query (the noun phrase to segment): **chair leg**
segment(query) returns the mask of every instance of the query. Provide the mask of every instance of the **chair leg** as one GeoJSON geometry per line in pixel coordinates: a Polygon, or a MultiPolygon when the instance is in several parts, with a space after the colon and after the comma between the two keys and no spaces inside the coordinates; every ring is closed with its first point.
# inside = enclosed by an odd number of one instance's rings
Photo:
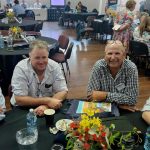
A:
{"type": "Polygon", "coordinates": [[[66,77],[64,67],[62,62],[61,64],[64,75],[66,82],[67,84],[67,78],[66,77]]]}
{"type": "Polygon", "coordinates": [[[68,72],[69,70],[69,77],[70,75],[70,70],[69,65],[66,59],[66,67],[68,72]]]}

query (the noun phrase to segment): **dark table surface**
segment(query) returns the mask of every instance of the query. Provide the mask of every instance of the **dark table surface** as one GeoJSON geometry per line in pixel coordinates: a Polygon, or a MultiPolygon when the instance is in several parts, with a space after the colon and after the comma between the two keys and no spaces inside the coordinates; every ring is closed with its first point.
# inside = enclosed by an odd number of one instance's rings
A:
{"type": "Polygon", "coordinates": [[[23,30],[28,31],[33,31],[34,28],[37,23],[37,21],[33,20],[24,19],[23,18],[22,23],[15,22],[13,23],[5,23],[7,24],[3,23],[2,24],[2,20],[0,20],[0,29],[3,30],[7,30],[11,27],[14,26],[18,26],[22,28],[23,30]]]}
{"type": "MultiPolygon", "coordinates": [[[[2,50],[0,47],[0,56],[5,56],[12,55],[10,56],[15,55],[25,55],[29,53],[29,47],[27,46],[28,47],[24,46],[26,47],[22,46],[21,46],[10,48],[8,50],[7,45],[5,45],[5,46],[2,50]]],[[[59,42],[55,39],[48,37],[39,36],[39,37],[35,39],[37,39],[45,41],[49,44],[49,48],[51,49],[55,47],[58,43],[59,42]]]]}
{"type": "Polygon", "coordinates": [[[97,17],[99,15],[97,13],[91,12],[64,12],[63,17],[63,18],[67,19],[65,18],[69,18],[70,20],[77,21],[86,21],[88,16],[93,16],[97,17]]]}
{"type": "MultiPolygon", "coordinates": [[[[29,110],[25,109],[16,108],[6,113],[6,116],[5,120],[0,123],[0,147],[4,148],[2,149],[11,150],[13,147],[13,150],[17,150],[19,149],[17,144],[15,134],[16,136],[16,131],[18,130],[26,127],[26,115],[28,111],[29,110]]],[[[38,118],[38,133],[39,131],[38,141],[36,146],[36,150],[50,150],[51,147],[59,136],[58,136],[62,134],[58,133],[55,135],[51,134],[45,124],[45,118],[43,117],[44,118],[40,117],[42,118],[38,118]]],[[[146,123],[142,120],[141,116],[141,112],[134,112],[136,113],[128,112],[125,111],[120,113],[123,115],[121,116],[125,116],[133,126],[135,126],[144,133],[145,133],[147,127],[146,123]]],[[[70,101],[66,100],[61,109],[56,111],[55,118],[55,122],[56,122],[60,119],[68,118],[68,117],[65,113],[68,108],[70,105],[70,101]]],[[[122,120],[121,119],[122,117],[121,118],[117,117],[111,119],[109,118],[105,118],[104,120],[104,124],[106,124],[115,123],[117,129],[127,128],[128,124],[123,125],[121,121],[119,121],[117,124],[116,120],[122,120]]],[[[143,150],[143,145],[141,145],[135,150],[143,150]]]]}

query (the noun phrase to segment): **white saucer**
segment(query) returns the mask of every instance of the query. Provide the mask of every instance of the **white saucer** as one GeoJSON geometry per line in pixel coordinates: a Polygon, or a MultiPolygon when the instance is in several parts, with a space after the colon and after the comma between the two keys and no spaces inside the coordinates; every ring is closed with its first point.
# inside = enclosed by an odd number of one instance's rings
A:
{"type": "Polygon", "coordinates": [[[56,128],[61,131],[66,131],[67,127],[68,129],[69,124],[73,122],[72,120],[68,119],[62,119],[56,122],[56,128]]]}

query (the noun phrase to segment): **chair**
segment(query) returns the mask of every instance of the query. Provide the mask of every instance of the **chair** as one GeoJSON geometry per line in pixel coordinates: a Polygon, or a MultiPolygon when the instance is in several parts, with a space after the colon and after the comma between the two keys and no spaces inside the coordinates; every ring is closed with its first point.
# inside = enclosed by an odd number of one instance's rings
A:
{"type": "Polygon", "coordinates": [[[64,53],[66,50],[68,46],[69,42],[69,37],[65,35],[61,34],[58,39],[58,45],[54,48],[50,50],[49,56],[50,58],[56,53],[61,52],[59,53],[64,53]]]}
{"type": "Polygon", "coordinates": [[[97,18],[98,19],[103,19],[105,15],[106,14],[100,14],[102,15],[98,15],[97,18]]]}
{"type": "Polygon", "coordinates": [[[35,19],[35,15],[33,11],[31,10],[26,10],[25,13],[26,14],[24,19],[36,20],[35,19]]]}
{"type": "Polygon", "coordinates": [[[90,37],[91,33],[93,33],[94,29],[91,27],[86,27],[85,28],[84,23],[80,22],[78,22],[76,26],[76,28],[77,40],[80,40],[80,38],[87,37],[85,38],[90,37]]]}
{"type": "Polygon", "coordinates": [[[112,27],[113,29],[113,24],[109,23],[109,21],[108,20],[104,20],[103,23],[103,28],[102,26],[103,32],[103,41],[107,41],[108,40],[108,36],[110,36],[109,40],[110,38],[111,40],[113,35],[113,31],[112,27]]]}
{"type": "Polygon", "coordinates": [[[60,48],[66,50],[68,46],[69,42],[69,37],[65,35],[61,34],[58,39],[59,47],[60,48]]]}
{"type": "Polygon", "coordinates": [[[53,60],[55,61],[56,61],[56,62],[61,64],[62,68],[65,78],[65,79],[67,83],[67,80],[64,68],[63,63],[66,63],[66,68],[68,73],[69,71],[69,77],[70,75],[70,69],[68,63],[68,61],[66,60],[70,59],[70,58],[74,44],[75,43],[71,42],[68,48],[65,53],[59,53],[59,52],[54,54],[52,57],[49,58],[53,60]]]}
{"type": "Polygon", "coordinates": [[[135,63],[138,67],[142,67],[142,69],[144,65],[146,70],[145,71],[149,68],[150,64],[150,58],[149,54],[148,47],[146,44],[139,41],[137,41],[131,40],[129,44],[130,56],[130,57],[133,62],[135,62],[135,63]]]}
{"type": "Polygon", "coordinates": [[[39,21],[35,26],[34,31],[36,32],[40,32],[41,29],[42,31],[43,25],[43,21],[39,21]]]}

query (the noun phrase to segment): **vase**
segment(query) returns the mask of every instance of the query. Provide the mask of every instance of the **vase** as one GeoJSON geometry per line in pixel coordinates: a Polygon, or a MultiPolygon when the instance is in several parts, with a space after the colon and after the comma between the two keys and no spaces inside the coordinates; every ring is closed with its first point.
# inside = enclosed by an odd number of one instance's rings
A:
{"type": "Polygon", "coordinates": [[[13,18],[8,18],[8,23],[14,23],[15,21],[15,19],[13,18]]]}

